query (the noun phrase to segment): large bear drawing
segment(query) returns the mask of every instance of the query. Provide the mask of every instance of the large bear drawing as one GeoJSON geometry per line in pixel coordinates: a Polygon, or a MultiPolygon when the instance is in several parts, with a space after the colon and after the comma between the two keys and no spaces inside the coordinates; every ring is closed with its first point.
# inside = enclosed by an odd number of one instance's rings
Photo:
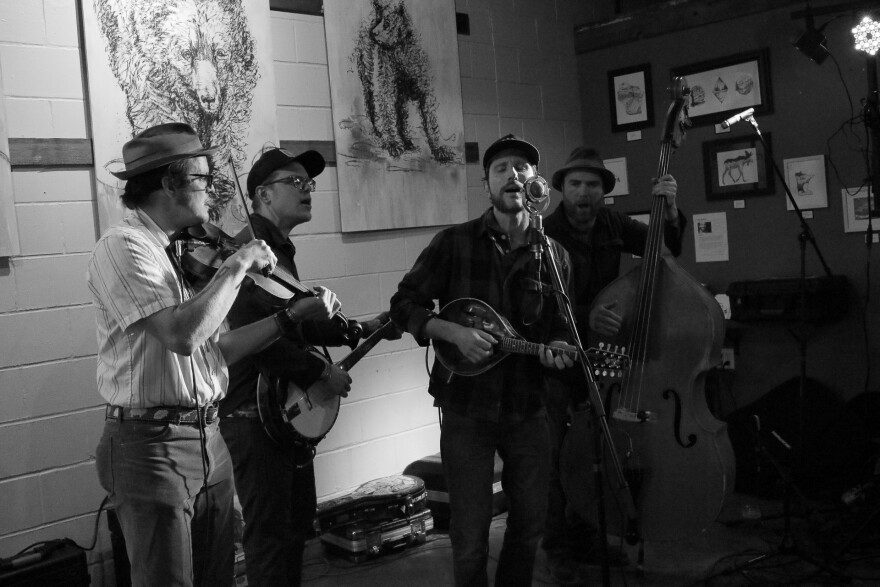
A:
{"type": "Polygon", "coordinates": [[[414,104],[418,113],[420,124],[432,156],[437,162],[445,164],[455,162],[455,152],[450,148],[442,144],[436,113],[437,105],[433,92],[429,61],[403,1],[395,3],[388,0],[371,0],[372,12],[360,28],[352,57],[362,88],[366,112],[373,137],[391,156],[398,158],[404,153],[418,151],[418,146],[414,143],[409,122],[409,104],[414,104]]]}
{"type": "Polygon", "coordinates": [[[217,221],[230,199],[235,196],[235,187],[226,163],[230,156],[239,164],[245,163],[244,142],[251,120],[253,92],[259,77],[253,39],[249,31],[241,0],[92,0],[101,32],[105,40],[110,67],[126,98],[126,115],[132,134],[156,124],[172,121],[183,121],[194,127],[203,143],[223,147],[214,158],[217,194],[211,205],[211,219],[217,221]]]}

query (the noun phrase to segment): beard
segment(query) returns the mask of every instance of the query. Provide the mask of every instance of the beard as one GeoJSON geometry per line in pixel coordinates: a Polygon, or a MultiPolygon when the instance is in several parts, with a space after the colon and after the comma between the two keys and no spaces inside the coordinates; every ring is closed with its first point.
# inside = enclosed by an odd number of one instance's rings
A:
{"type": "Polygon", "coordinates": [[[513,192],[506,192],[503,190],[495,194],[490,194],[490,201],[494,208],[503,213],[514,214],[525,210],[521,193],[519,199],[511,199],[513,195],[513,192]]]}

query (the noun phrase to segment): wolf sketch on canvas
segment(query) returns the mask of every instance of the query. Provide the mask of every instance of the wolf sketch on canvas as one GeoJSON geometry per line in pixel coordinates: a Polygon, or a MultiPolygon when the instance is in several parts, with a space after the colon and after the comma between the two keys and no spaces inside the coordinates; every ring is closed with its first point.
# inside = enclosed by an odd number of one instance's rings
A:
{"type": "Polygon", "coordinates": [[[455,151],[444,143],[436,113],[437,102],[432,85],[432,76],[428,57],[403,1],[371,0],[371,13],[361,24],[355,44],[355,49],[350,58],[361,84],[366,117],[352,116],[345,124],[352,133],[360,136],[361,140],[355,142],[354,157],[381,158],[383,150],[395,160],[406,154],[418,154],[420,148],[415,142],[410,122],[410,105],[414,106],[419,120],[419,129],[424,136],[431,157],[439,164],[458,163],[455,151]]]}
{"type": "Polygon", "coordinates": [[[251,121],[253,92],[260,75],[252,38],[242,4],[243,0],[92,0],[106,48],[111,70],[125,96],[125,113],[132,135],[156,124],[172,121],[183,121],[194,127],[204,145],[216,145],[222,147],[211,164],[215,179],[216,193],[210,206],[211,219],[217,221],[236,192],[227,164],[230,154],[237,165],[245,163],[244,142],[251,121]]]}

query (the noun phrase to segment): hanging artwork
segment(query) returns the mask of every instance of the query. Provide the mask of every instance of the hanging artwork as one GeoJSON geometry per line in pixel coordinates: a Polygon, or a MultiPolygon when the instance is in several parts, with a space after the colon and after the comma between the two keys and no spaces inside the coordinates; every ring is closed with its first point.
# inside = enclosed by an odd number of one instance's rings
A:
{"type": "Polygon", "coordinates": [[[770,113],[773,109],[770,79],[768,50],[764,48],[758,50],[671,69],[671,77],[686,76],[690,88],[688,110],[689,119],[694,125],[719,123],[737,111],[752,107],[756,114],[770,113]]]}
{"type": "Polygon", "coordinates": [[[325,0],[324,5],[342,227],[345,232],[450,224],[467,220],[467,207],[463,121],[454,0],[425,2],[409,0],[325,0]]]}
{"type": "Polygon", "coordinates": [[[102,231],[119,220],[125,212],[118,198],[125,183],[109,174],[122,168],[121,147],[133,135],[149,127],[166,122],[185,122],[195,129],[203,144],[221,147],[210,163],[216,191],[210,205],[211,221],[233,235],[244,225],[244,216],[229,161],[234,160],[237,176],[247,172],[254,155],[267,142],[278,144],[268,0],[82,0],[88,71],[89,99],[93,135],[99,222],[102,231]]]}
{"type": "Polygon", "coordinates": [[[602,160],[606,168],[614,174],[616,182],[613,190],[605,195],[606,198],[611,197],[623,196],[629,194],[627,167],[626,157],[619,157],[621,158],[606,159],[602,160]]]}
{"type": "MultiPolygon", "coordinates": [[[[824,154],[805,157],[783,159],[786,183],[800,210],[828,208],[828,201],[824,154]]],[[[786,195],[787,210],[793,211],[794,207],[786,195]]]]}
{"type": "Polygon", "coordinates": [[[611,123],[613,132],[624,131],[630,131],[652,126],[654,122],[650,64],[646,64],[615,70],[608,72],[608,84],[612,116],[611,123]]]}

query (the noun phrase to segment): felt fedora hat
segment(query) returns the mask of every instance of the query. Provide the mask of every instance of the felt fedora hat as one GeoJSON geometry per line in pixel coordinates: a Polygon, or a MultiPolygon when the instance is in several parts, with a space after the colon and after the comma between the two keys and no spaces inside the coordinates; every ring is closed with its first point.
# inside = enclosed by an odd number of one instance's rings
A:
{"type": "Polygon", "coordinates": [[[579,147],[572,151],[563,167],[555,171],[551,179],[551,184],[553,188],[561,192],[565,176],[568,171],[575,170],[584,170],[594,172],[600,176],[603,184],[604,193],[607,194],[613,190],[617,181],[615,175],[605,167],[604,163],[599,154],[595,149],[583,147],[579,147]]]}
{"type": "Polygon", "coordinates": [[[263,152],[249,172],[247,180],[247,189],[249,197],[253,198],[257,187],[261,185],[276,170],[293,162],[297,162],[301,164],[310,178],[314,178],[325,169],[325,160],[319,152],[314,150],[309,150],[295,156],[287,150],[279,148],[272,148],[263,152]]]}
{"type": "Polygon", "coordinates": [[[491,144],[485,151],[482,161],[483,169],[486,170],[493,159],[499,154],[505,151],[512,150],[521,152],[532,165],[538,165],[540,157],[539,152],[536,147],[512,134],[508,134],[500,138],[491,144]]]}
{"type": "Polygon", "coordinates": [[[182,159],[211,155],[217,151],[220,147],[204,147],[193,128],[185,123],[165,123],[145,129],[123,145],[123,160],[126,170],[111,173],[119,179],[127,180],[138,175],[182,159]]]}

